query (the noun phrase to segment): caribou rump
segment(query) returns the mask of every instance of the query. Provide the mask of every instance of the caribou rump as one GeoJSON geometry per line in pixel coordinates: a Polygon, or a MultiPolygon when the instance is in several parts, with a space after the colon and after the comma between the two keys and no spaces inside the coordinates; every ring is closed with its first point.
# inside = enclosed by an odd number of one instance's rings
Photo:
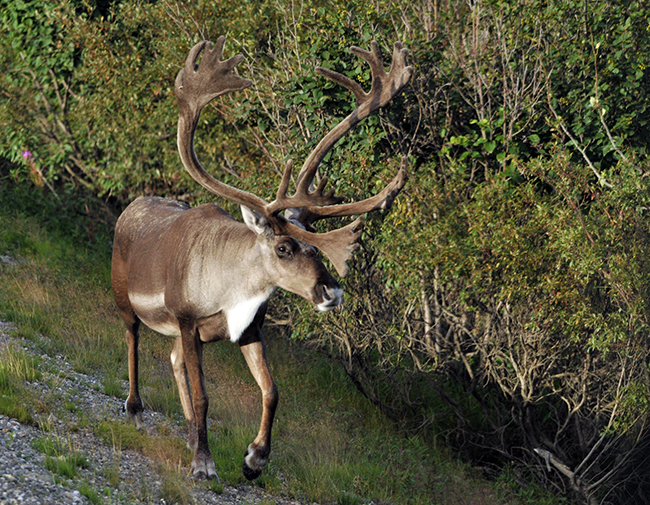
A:
{"type": "Polygon", "coordinates": [[[141,428],[143,407],[138,385],[138,341],[141,321],[156,332],[175,338],[171,362],[189,432],[188,447],[193,451],[192,472],[196,478],[217,478],[215,467],[208,444],[206,421],[208,406],[202,363],[203,344],[227,339],[238,344],[262,393],[263,409],[259,433],[244,454],[243,473],[249,480],[258,477],[269,458],[273,420],[279,394],[268,368],[262,328],[269,298],[279,286],[314,303],[323,312],[342,304],[342,288],[319,258],[318,249],[332,262],[339,275],[346,276],[349,260],[361,234],[361,217],[341,229],[317,234],[311,224],[320,219],[364,214],[373,210],[389,208],[406,181],[406,161],[383,191],[362,201],[346,204],[331,191],[325,192],[326,176],[314,187],[318,166],[332,146],[360,121],[390,101],[408,82],[414,70],[406,64],[407,50],[395,43],[391,68],[386,73],[376,42],[368,52],[352,46],[351,51],[369,63],[372,74],[372,88],[368,94],[354,81],[331,70],[316,68],[317,73],[348,88],[356,97],[358,107],[323,138],[302,166],[292,195],[288,193],[293,171],[292,162],[287,163],[275,200],[269,204],[257,196],[222,183],[207,173],[194,152],[194,135],[202,108],[219,95],[249,87],[252,82],[233,73],[233,69],[244,59],[239,55],[221,61],[225,39],[222,35],[213,47],[205,40],[192,48],[174,83],[179,108],[178,147],[182,163],[191,176],[212,193],[241,205],[244,223],[239,222],[217,206],[210,203],[193,208],[177,201],[154,197],[136,199],[117,220],[112,261],[112,287],[119,312],[126,325],[130,389],[126,404],[127,416],[141,428]]]}

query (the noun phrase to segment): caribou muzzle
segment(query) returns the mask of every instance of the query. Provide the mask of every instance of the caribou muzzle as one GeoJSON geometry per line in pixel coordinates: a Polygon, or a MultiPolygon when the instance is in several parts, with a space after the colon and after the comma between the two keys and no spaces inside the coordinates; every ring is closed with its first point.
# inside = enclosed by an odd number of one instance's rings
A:
{"type": "Polygon", "coordinates": [[[317,309],[322,312],[327,312],[341,305],[343,298],[343,291],[339,284],[337,283],[331,287],[323,284],[319,284],[316,289],[318,299],[323,300],[319,303],[317,303],[317,309]]]}

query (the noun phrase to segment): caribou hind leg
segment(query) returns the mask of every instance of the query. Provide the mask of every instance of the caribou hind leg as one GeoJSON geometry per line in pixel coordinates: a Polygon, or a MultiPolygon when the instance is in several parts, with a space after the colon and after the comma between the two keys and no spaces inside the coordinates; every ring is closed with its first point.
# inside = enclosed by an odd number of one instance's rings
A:
{"type": "Polygon", "coordinates": [[[128,358],[129,380],[130,386],[129,395],[125,403],[127,417],[135,422],[138,429],[142,429],[144,425],[142,417],[143,409],[143,404],[140,396],[138,379],[139,369],[139,358],[138,353],[140,320],[134,315],[129,321],[123,316],[127,325],[126,339],[128,350],[128,358]]]}
{"type": "Polygon", "coordinates": [[[188,380],[187,371],[183,351],[182,338],[175,338],[175,343],[170,358],[174,375],[176,381],[181,403],[188,427],[188,440],[187,447],[194,453],[197,449],[197,428],[188,380]]]}
{"type": "Polygon", "coordinates": [[[240,348],[250,370],[262,392],[263,408],[260,429],[256,438],[249,446],[244,456],[243,473],[248,480],[253,480],[257,478],[268,461],[271,448],[271,433],[274,416],[279,397],[277,388],[271,376],[266,355],[266,350],[261,332],[257,328],[257,335],[247,343],[242,342],[240,348]]]}
{"type": "Polygon", "coordinates": [[[140,320],[134,310],[128,297],[126,265],[117,239],[114,246],[111,269],[112,287],[115,301],[121,317],[126,325],[126,341],[128,350],[129,390],[129,395],[125,403],[125,407],[127,418],[134,421],[139,430],[144,426],[142,417],[143,405],[139,391],[138,375],[139,371],[139,358],[138,353],[140,320]]]}
{"type": "Polygon", "coordinates": [[[126,326],[126,341],[128,350],[129,390],[129,395],[125,403],[125,407],[127,418],[134,421],[138,429],[143,428],[143,422],[142,418],[143,406],[139,391],[139,384],[138,380],[139,368],[139,358],[138,353],[140,320],[134,311],[129,301],[126,291],[126,284],[125,277],[122,273],[122,263],[116,259],[118,255],[114,254],[112,269],[114,295],[120,315],[126,326]]]}

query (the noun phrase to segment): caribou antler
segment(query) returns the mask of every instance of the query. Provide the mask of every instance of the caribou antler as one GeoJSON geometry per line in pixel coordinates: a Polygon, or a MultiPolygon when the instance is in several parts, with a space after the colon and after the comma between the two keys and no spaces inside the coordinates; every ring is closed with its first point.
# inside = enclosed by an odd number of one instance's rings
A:
{"type": "MultiPolygon", "coordinates": [[[[372,76],[372,85],[369,93],[365,93],[358,83],[339,73],[319,67],[315,68],[317,73],[349,89],[355,95],[357,102],[356,109],[342,121],[323,138],[304,163],[301,169],[295,195],[291,198],[285,198],[283,202],[288,202],[289,206],[284,208],[299,207],[311,207],[323,205],[313,200],[309,192],[319,165],[326,155],[336,143],[357,124],[379,108],[385,105],[408,83],[414,69],[406,64],[407,51],[399,41],[394,46],[392,66],[387,74],[385,71],[377,42],[373,41],[371,53],[354,46],[349,50],[370,64],[372,76]],[[291,205],[293,199],[303,205],[291,205]]],[[[364,213],[374,209],[378,202],[369,203],[365,200],[348,206],[342,211],[332,214],[333,210],[317,210],[316,214],[324,217],[343,216],[364,213]]],[[[401,189],[405,181],[405,172],[400,172],[392,183],[390,193],[397,188],[401,189]]],[[[281,208],[280,203],[275,208],[281,208]]]]}
{"type": "Polygon", "coordinates": [[[236,189],[213,178],[203,167],[196,156],[194,149],[194,136],[202,108],[219,95],[232,91],[246,89],[251,85],[252,81],[235,76],[232,71],[243,59],[243,55],[237,55],[225,61],[221,61],[225,40],[225,36],[218,37],[214,50],[210,49],[211,44],[207,41],[200,42],[191,49],[184,66],[177,75],[175,83],[175,91],[179,107],[178,138],[178,148],[181,159],[186,169],[194,179],[210,192],[234,202],[254,208],[266,205],[265,201],[250,193],[236,189]],[[203,51],[204,55],[198,65],[197,61],[203,51]]]}
{"type": "Polygon", "coordinates": [[[403,162],[395,178],[377,195],[358,202],[341,204],[342,198],[334,195],[334,191],[323,192],[328,179],[324,176],[314,190],[313,183],[319,165],[334,145],[358,123],[386,104],[407,84],[413,73],[413,68],[406,65],[407,51],[399,42],[395,44],[391,69],[385,71],[377,43],[373,41],[369,52],[353,46],[349,50],[370,64],[372,76],[372,88],[367,94],[356,81],[328,69],[316,68],[317,73],[347,88],[355,95],[357,107],[322,139],[304,163],[299,174],[294,195],[288,193],[293,167],[292,162],[287,163],[275,200],[269,204],[257,196],[221,183],[207,173],[196,157],[193,146],[194,133],[202,107],[215,97],[228,91],[247,88],[251,82],[233,75],[231,71],[243,58],[239,55],[220,62],[225,38],[220,37],[214,50],[210,51],[208,42],[197,44],[191,51],[175,83],[180,112],[178,142],[182,160],[191,175],[210,192],[258,212],[267,220],[277,234],[286,234],[317,248],[332,262],[340,276],[345,276],[348,271],[346,262],[350,259],[361,233],[362,217],[340,229],[320,234],[313,232],[312,223],[323,218],[357,215],[380,209],[388,209],[406,182],[406,158],[403,162]],[[196,64],[199,54],[206,48],[200,65],[196,64]],[[288,220],[282,213],[287,210],[288,220]]]}

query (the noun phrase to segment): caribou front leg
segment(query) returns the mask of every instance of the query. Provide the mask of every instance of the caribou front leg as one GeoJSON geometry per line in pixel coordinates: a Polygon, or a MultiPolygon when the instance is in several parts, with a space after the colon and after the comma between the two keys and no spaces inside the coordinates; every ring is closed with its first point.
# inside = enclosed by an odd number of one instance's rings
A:
{"type": "Polygon", "coordinates": [[[271,433],[274,416],[278,401],[278,391],[269,370],[264,341],[258,329],[257,339],[249,343],[242,344],[240,348],[251,371],[262,392],[263,404],[263,410],[259,433],[246,452],[243,467],[243,474],[249,481],[257,478],[268,461],[271,447],[271,433]]]}
{"type": "MultiPolygon", "coordinates": [[[[216,468],[209,447],[207,433],[207,424],[208,398],[205,386],[202,365],[202,343],[199,338],[199,334],[194,324],[187,328],[181,323],[182,352],[192,395],[191,405],[195,422],[196,440],[192,465],[192,473],[195,478],[217,478],[216,468]]],[[[190,434],[190,445],[192,442],[193,427],[188,419],[190,434]]],[[[180,389],[178,393],[183,394],[180,389]]]]}

